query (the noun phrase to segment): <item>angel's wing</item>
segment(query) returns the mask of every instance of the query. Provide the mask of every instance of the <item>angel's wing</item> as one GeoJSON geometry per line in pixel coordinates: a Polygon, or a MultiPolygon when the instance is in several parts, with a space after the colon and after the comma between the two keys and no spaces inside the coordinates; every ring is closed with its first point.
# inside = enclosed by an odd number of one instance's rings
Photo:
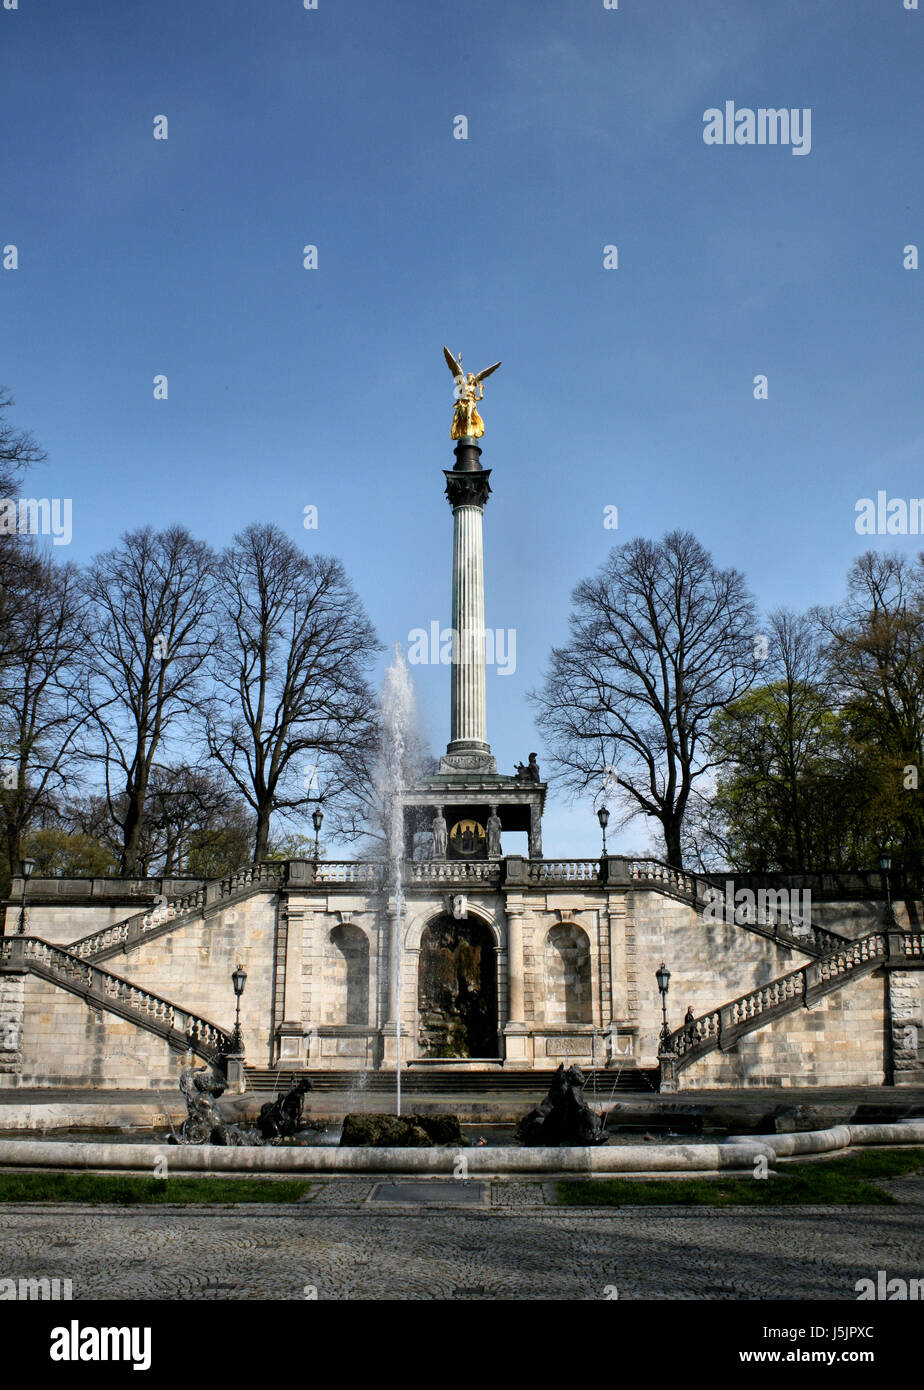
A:
{"type": "Polygon", "coordinates": [[[502,362],[498,361],[498,362],[487,368],[475,375],[475,381],[480,383],[499,368],[502,362]]]}
{"type": "Polygon", "coordinates": [[[443,350],[445,360],[455,379],[462,378],[464,375],[461,366],[454,358],[446,346],[443,350]]]}

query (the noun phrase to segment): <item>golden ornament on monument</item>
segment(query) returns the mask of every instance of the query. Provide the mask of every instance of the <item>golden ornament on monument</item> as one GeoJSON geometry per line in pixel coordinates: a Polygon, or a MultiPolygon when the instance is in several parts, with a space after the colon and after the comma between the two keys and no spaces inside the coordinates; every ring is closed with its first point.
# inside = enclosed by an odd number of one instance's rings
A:
{"type": "Polygon", "coordinates": [[[476,405],[483,397],[483,381],[500,367],[500,361],[476,374],[463,372],[461,352],[457,361],[444,345],[444,357],[456,383],[455,392],[456,401],[451,428],[451,438],[455,440],[466,438],[481,438],[484,433],[484,424],[476,405]]]}

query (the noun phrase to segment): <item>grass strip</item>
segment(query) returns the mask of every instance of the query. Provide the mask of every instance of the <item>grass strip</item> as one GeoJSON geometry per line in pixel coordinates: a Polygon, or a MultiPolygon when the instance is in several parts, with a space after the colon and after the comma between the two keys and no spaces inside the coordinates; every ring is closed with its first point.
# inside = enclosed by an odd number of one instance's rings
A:
{"type": "Polygon", "coordinates": [[[761,1180],[748,1176],[733,1178],[560,1180],[556,1185],[559,1204],[565,1206],[605,1206],[688,1205],[692,1206],[893,1205],[898,1199],[873,1183],[924,1169],[924,1148],[905,1150],[875,1150],[851,1153],[837,1159],[785,1165],[761,1180]]]}
{"type": "Polygon", "coordinates": [[[298,1202],[313,1186],[301,1180],[266,1178],[172,1177],[161,1179],[149,1176],[79,1174],[58,1172],[6,1171],[0,1174],[0,1203],[54,1202],[61,1203],[131,1205],[268,1203],[273,1204],[298,1202]]]}

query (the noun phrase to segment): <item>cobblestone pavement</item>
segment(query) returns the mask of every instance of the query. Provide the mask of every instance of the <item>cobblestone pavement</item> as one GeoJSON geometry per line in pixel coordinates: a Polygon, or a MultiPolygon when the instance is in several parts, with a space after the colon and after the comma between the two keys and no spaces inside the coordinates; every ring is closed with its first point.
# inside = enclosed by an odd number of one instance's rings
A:
{"type": "Polygon", "coordinates": [[[0,1212],[0,1276],[72,1279],[77,1299],[355,1299],[464,1300],[603,1299],[666,1300],[853,1299],[855,1282],[885,1269],[890,1277],[919,1278],[924,1272],[924,1213],[916,1203],[892,1208],[646,1208],[588,1211],[543,1206],[542,1184],[495,1184],[484,1209],[377,1207],[369,1202],[375,1183],[321,1183],[315,1195],[297,1206],[221,1208],[154,1208],[4,1207],[0,1212]]]}

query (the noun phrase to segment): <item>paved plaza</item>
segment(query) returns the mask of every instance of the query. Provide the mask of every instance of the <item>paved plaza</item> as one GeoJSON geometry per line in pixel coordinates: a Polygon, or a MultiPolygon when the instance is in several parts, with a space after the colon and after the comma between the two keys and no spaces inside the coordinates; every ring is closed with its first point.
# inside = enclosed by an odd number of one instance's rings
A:
{"type": "Polygon", "coordinates": [[[0,1267],[5,1277],[71,1278],[76,1299],[469,1300],[677,1300],[854,1299],[856,1282],[886,1269],[890,1277],[919,1278],[924,1272],[924,1179],[903,1177],[886,1184],[902,1204],[894,1207],[690,1208],[563,1209],[552,1204],[553,1189],[541,1183],[493,1182],[477,1184],[458,1207],[399,1200],[423,1194],[374,1179],[320,1182],[299,1205],[196,1208],[5,1207],[0,1212],[0,1267]]]}

